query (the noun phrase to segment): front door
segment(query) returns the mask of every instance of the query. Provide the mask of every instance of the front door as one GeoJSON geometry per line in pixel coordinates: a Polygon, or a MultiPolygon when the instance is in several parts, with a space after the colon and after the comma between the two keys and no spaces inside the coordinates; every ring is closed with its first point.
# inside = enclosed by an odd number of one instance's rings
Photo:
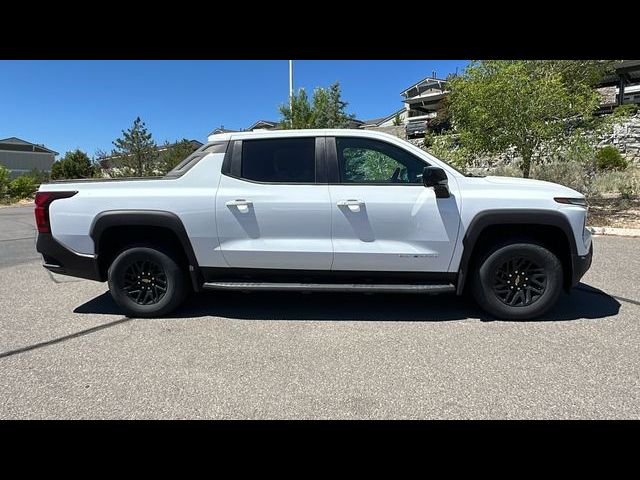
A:
{"type": "Polygon", "coordinates": [[[331,219],[334,254],[333,270],[422,272],[447,272],[457,239],[460,217],[456,198],[457,190],[456,181],[449,177],[451,196],[447,198],[436,198],[434,190],[423,186],[421,177],[426,161],[395,145],[380,140],[354,137],[335,137],[335,148],[333,138],[328,138],[329,165],[333,170],[330,174],[331,219]]]}
{"type": "Polygon", "coordinates": [[[235,268],[329,270],[333,259],[331,239],[331,216],[328,185],[320,182],[316,159],[316,139],[312,137],[292,137],[234,141],[228,172],[222,174],[216,198],[216,222],[222,253],[229,266],[235,268]]]}

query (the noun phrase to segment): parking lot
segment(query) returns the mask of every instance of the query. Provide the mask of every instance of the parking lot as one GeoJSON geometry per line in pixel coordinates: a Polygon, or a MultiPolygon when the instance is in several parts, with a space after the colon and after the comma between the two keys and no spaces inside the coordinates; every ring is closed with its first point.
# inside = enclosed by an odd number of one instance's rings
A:
{"type": "Polygon", "coordinates": [[[640,418],[640,238],[596,237],[593,265],[578,288],[543,319],[531,322],[490,321],[469,301],[454,296],[306,294],[294,293],[204,293],[192,298],[169,319],[128,319],[119,313],[104,284],[54,275],[42,268],[40,257],[35,251],[35,232],[32,207],[0,208],[0,418],[538,418],[640,418]]]}

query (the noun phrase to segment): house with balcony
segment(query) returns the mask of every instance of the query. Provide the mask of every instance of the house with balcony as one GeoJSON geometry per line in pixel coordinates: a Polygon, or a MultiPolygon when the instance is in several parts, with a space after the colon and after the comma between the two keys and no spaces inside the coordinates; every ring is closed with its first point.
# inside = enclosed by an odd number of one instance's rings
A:
{"type": "Polygon", "coordinates": [[[405,113],[403,116],[407,138],[412,138],[418,136],[424,136],[428,128],[430,122],[438,116],[438,111],[442,105],[442,100],[448,95],[447,80],[436,78],[435,75],[431,77],[427,77],[412,85],[401,92],[402,101],[405,105],[405,113]]]}
{"type": "Polygon", "coordinates": [[[359,128],[385,130],[398,124],[404,127],[404,132],[407,138],[423,137],[430,125],[438,116],[438,112],[442,107],[442,102],[449,92],[446,87],[447,81],[436,77],[434,73],[431,77],[427,77],[412,85],[400,92],[404,106],[400,109],[385,117],[362,121],[359,128]]]}
{"type": "Polygon", "coordinates": [[[615,68],[615,72],[603,78],[597,87],[597,89],[601,96],[601,103],[599,113],[603,114],[612,112],[617,106],[629,104],[640,104],[640,60],[626,60],[619,63],[615,68]]]}

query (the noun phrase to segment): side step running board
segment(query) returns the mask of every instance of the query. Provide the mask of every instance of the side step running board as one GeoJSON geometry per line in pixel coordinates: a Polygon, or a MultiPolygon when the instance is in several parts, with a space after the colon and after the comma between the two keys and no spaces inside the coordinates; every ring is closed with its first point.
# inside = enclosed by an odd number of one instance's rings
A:
{"type": "Polygon", "coordinates": [[[290,283],[268,282],[209,282],[203,284],[203,289],[208,290],[240,290],[263,291],[313,291],[336,292],[356,292],[379,293],[424,293],[431,294],[455,292],[455,286],[451,284],[333,284],[311,283],[290,283]]]}

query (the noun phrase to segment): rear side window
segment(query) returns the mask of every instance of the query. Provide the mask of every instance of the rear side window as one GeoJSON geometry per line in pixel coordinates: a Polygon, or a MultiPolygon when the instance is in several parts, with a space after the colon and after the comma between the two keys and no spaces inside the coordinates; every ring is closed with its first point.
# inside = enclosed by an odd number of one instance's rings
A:
{"type": "Polygon", "coordinates": [[[289,138],[287,139],[243,140],[242,146],[241,176],[246,179],[260,182],[283,183],[315,183],[315,138],[289,138]]]}

